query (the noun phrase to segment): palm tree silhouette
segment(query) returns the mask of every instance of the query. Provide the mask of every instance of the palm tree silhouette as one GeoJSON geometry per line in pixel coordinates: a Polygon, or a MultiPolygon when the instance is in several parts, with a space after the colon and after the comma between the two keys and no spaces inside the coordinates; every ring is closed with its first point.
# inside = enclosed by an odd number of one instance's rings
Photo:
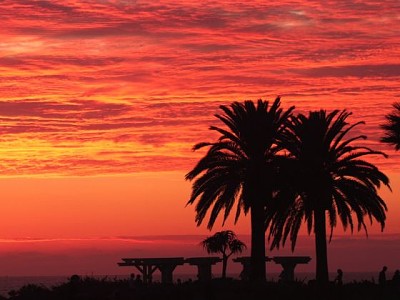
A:
{"type": "Polygon", "coordinates": [[[234,232],[230,230],[223,231],[217,232],[212,236],[208,237],[200,243],[208,253],[222,253],[222,260],[223,264],[222,269],[222,278],[226,278],[227,263],[230,256],[234,254],[242,253],[247,247],[243,242],[239,240],[234,232]]]}
{"type": "Polygon", "coordinates": [[[278,96],[271,106],[268,101],[258,100],[257,105],[252,101],[234,102],[229,106],[219,106],[223,113],[214,115],[228,127],[228,130],[212,126],[209,128],[221,135],[215,143],[200,143],[194,146],[194,151],[209,146],[208,152],[186,176],[187,180],[195,180],[192,186],[192,195],[186,204],[193,204],[198,199],[196,206],[196,220],[198,227],[210,211],[209,219],[207,227],[212,228],[219,214],[223,211],[223,225],[231,211],[232,207],[236,204],[235,224],[243,210],[246,215],[250,210],[251,228],[251,262],[250,279],[254,281],[265,281],[265,211],[266,203],[272,198],[276,168],[275,157],[281,149],[279,143],[289,117],[295,107],[291,107],[285,111],[280,108],[280,100],[278,96]]]}
{"type": "Polygon", "coordinates": [[[394,146],[396,151],[400,149],[400,102],[397,102],[392,104],[392,105],[394,109],[392,113],[388,114],[385,116],[387,123],[386,123],[381,126],[384,130],[385,132],[385,136],[381,138],[381,142],[389,144],[394,146]]]}
{"type": "Polygon", "coordinates": [[[353,215],[356,216],[358,230],[364,229],[367,235],[367,229],[363,217],[379,222],[383,231],[385,223],[387,209],[384,201],[377,193],[377,189],[383,184],[390,189],[389,180],[376,166],[364,160],[365,156],[376,155],[386,156],[385,154],[359,145],[359,141],[367,138],[363,135],[348,137],[352,129],[363,122],[350,125],[345,121],[351,113],[344,110],[340,112],[336,110],[328,114],[323,110],[308,113],[308,117],[302,114],[297,117],[293,117],[286,134],[286,150],[290,160],[286,160],[283,169],[290,170],[286,172],[292,183],[274,197],[267,210],[266,226],[270,228],[268,240],[272,239],[271,248],[279,248],[280,244],[284,245],[289,236],[293,250],[295,246],[298,233],[304,219],[309,233],[314,230],[316,253],[316,279],[319,284],[325,284],[329,281],[328,272],[326,231],[326,218],[328,217],[330,229],[330,242],[338,217],[346,230],[348,226],[353,233],[353,215]]]}

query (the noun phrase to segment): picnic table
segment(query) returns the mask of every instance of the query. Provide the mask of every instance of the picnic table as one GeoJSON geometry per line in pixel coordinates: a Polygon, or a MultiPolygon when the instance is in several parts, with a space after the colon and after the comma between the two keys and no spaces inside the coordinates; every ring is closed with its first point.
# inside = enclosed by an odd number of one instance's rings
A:
{"type": "Polygon", "coordinates": [[[283,269],[280,277],[282,281],[294,281],[294,271],[297,264],[307,264],[311,259],[311,257],[307,256],[276,256],[271,259],[277,264],[281,265],[283,269]]]}
{"type": "Polygon", "coordinates": [[[161,273],[161,283],[173,283],[173,273],[176,267],[183,264],[188,263],[189,265],[193,265],[197,267],[198,274],[197,275],[199,281],[204,281],[211,280],[212,276],[212,266],[223,260],[218,257],[211,257],[193,257],[184,259],[183,257],[150,258],[122,258],[122,262],[117,263],[120,266],[134,266],[141,274],[143,279],[143,283],[151,283],[153,273],[158,269],[161,273]]]}
{"type": "Polygon", "coordinates": [[[122,258],[122,262],[118,263],[119,266],[134,266],[142,275],[143,283],[151,283],[153,273],[158,269],[161,273],[161,279],[162,283],[173,283],[173,272],[178,265],[183,265],[186,260],[182,257],[169,257],[167,258],[122,258]]]}

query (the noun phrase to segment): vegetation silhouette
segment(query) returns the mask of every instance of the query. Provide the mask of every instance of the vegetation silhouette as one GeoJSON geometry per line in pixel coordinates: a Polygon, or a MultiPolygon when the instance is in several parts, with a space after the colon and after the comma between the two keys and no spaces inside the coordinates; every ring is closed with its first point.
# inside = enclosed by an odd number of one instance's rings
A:
{"type": "Polygon", "coordinates": [[[216,142],[203,142],[195,145],[192,150],[197,150],[207,147],[208,151],[199,161],[195,167],[186,175],[186,179],[194,182],[192,186],[192,193],[187,204],[192,204],[197,200],[195,209],[196,213],[195,219],[199,227],[209,211],[210,215],[207,227],[211,230],[218,216],[223,214],[224,223],[236,203],[235,224],[243,210],[246,215],[250,211],[251,229],[251,260],[250,281],[265,281],[266,277],[265,256],[265,211],[267,202],[271,200],[276,186],[274,182],[277,170],[276,157],[281,148],[280,144],[285,128],[294,108],[291,107],[285,111],[280,108],[280,99],[279,97],[270,105],[268,101],[258,100],[256,104],[252,101],[248,100],[242,103],[234,102],[228,106],[223,105],[219,106],[223,113],[215,115],[228,129],[213,126],[209,129],[216,132],[220,135],[216,142]]]}
{"type": "Polygon", "coordinates": [[[383,288],[375,283],[367,281],[346,283],[342,286],[330,285],[326,287],[323,297],[318,294],[313,285],[297,281],[284,283],[272,282],[265,282],[260,285],[255,285],[250,282],[232,279],[221,280],[217,278],[207,282],[193,281],[185,281],[174,284],[151,283],[139,285],[132,288],[129,278],[125,279],[110,278],[106,277],[102,278],[83,277],[78,281],[73,282],[69,281],[50,287],[29,284],[9,293],[9,297],[0,297],[0,299],[7,300],[126,300],[130,299],[143,300],[195,300],[202,299],[241,300],[245,299],[258,300],[266,299],[273,300],[288,300],[299,299],[318,300],[322,299],[327,300],[374,300],[378,299],[391,300],[398,300],[400,296],[400,286],[388,285],[383,288]]]}
{"type": "Polygon", "coordinates": [[[239,240],[234,232],[230,230],[223,231],[217,232],[213,235],[203,240],[201,244],[205,250],[209,253],[218,253],[222,254],[222,273],[221,277],[226,278],[227,265],[229,257],[230,257],[234,254],[242,253],[247,247],[243,242],[239,240]]]}
{"type": "Polygon", "coordinates": [[[288,157],[282,163],[282,169],[290,179],[288,186],[274,197],[267,208],[266,224],[269,229],[269,239],[272,240],[271,248],[279,248],[289,238],[294,249],[301,224],[305,221],[307,225],[308,233],[314,232],[316,252],[316,281],[321,286],[329,283],[326,232],[326,212],[330,228],[330,241],[335,227],[339,218],[345,230],[348,226],[353,233],[353,213],[356,217],[358,230],[364,229],[367,235],[367,229],[363,218],[367,217],[370,221],[374,219],[379,222],[383,231],[385,223],[387,209],[384,200],[377,194],[377,189],[383,184],[390,189],[388,177],[374,165],[364,160],[367,157],[374,155],[386,157],[384,153],[359,145],[359,141],[367,138],[363,135],[349,136],[354,128],[364,122],[359,122],[352,125],[346,122],[351,113],[345,110],[341,111],[335,110],[329,113],[324,110],[310,112],[307,116],[303,114],[291,117],[291,121],[285,133],[284,147],[288,157]]]}
{"type": "Polygon", "coordinates": [[[394,285],[399,287],[400,289],[400,270],[399,269],[395,270],[395,271],[392,278],[392,282],[394,285]]]}
{"type": "Polygon", "coordinates": [[[397,102],[392,104],[393,108],[393,112],[390,113],[385,116],[386,122],[386,123],[381,125],[381,128],[385,130],[385,135],[381,138],[381,142],[389,144],[393,146],[394,146],[396,151],[400,149],[400,102],[397,102]]]}

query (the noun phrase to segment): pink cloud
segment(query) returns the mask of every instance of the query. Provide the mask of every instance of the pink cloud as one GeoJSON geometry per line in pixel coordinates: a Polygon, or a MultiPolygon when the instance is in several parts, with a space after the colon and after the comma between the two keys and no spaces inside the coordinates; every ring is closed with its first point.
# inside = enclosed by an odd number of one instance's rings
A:
{"type": "Polygon", "coordinates": [[[265,98],[271,100],[281,94],[285,105],[295,104],[298,110],[346,108],[354,112],[354,121],[366,120],[364,131],[370,137],[367,144],[379,149],[388,149],[378,143],[381,132],[379,126],[382,116],[399,96],[398,35],[397,0],[380,2],[335,1],[324,4],[304,1],[271,3],[256,1],[246,3],[188,2],[165,1],[161,2],[120,1],[2,1],[3,26],[0,30],[0,66],[2,74],[0,85],[0,147],[8,149],[10,140],[34,141],[45,146],[51,158],[38,158],[44,154],[33,147],[20,154],[20,158],[5,158],[9,167],[3,168],[4,175],[14,169],[24,173],[46,174],[45,168],[31,166],[36,162],[61,175],[66,172],[65,164],[70,158],[56,153],[59,148],[71,149],[71,156],[80,157],[69,164],[77,174],[118,173],[134,161],[140,162],[140,170],[154,170],[153,157],[157,162],[157,169],[181,168],[187,171],[190,167],[185,156],[194,144],[209,138],[208,126],[217,124],[213,115],[218,112],[218,106],[236,100],[265,98]],[[114,161],[92,153],[93,143],[103,143],[107,149],[98,150],[117,154],[114,161]],[[122,154],[131,151],[131,155],[117,155],[120,150],[122,154]]]}

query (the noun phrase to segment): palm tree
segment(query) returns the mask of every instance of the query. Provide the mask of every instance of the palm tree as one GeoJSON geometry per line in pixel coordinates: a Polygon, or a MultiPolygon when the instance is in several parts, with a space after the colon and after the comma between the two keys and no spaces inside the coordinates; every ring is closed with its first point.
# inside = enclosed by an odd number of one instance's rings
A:
{"type": "Polygon", "coordinates": [[[385,136],[381,138],[381,142],[389,144],[394,146],[396,150],[400,150],[400,102],[397,102],[392,105],[394,109],[392,113],[385,115],[387,123],[382,125],[381,127],[383,128],[385,132],[385,136]]]}
{"type": "Polygon", "coordinates": [[[222,278],[226,278],[227,263],[230,256],[234,254],[242,253],[247,247],[243,242],[239,240],[234,232],[230,230],[223,231],[217,232],[212,236],[208,237],[200,243],[208,253],[222,253],[222,260],[223,264],[222,271],[222,278]]]}
{"type": "Polygon", "coordinates": [[[234,102],[229,106],[220,105],[223,115],[214,115],[228,127],[226,130],[212,125],[209,129],[221,135],[215,142],[207,143],[200,143],[194,146],[194,151],[209,146],[208,152],[186,176],[186,180],[194,180],[192,187],[192,192],[187,204],[192,204],[198,199],[196,206],[196,222],[199,227],[209,211],[209,219],[207,227],[211,230],[218,216],[223,211],[223,225],[236,203],[235,224],[243,210],[246,215],[250,210],[251,234],[251,266],[250,279],[254,281],[265,281],[265,211],[266,203],[271,199],[274,188],[275,157],[280,150],[279,141],[294,107],[284,111],[280,107],[280,100],[278,96],[270,107],[268,101],[258,100],[257,105],[252,101],[234,102]]]}
{"type": "Polygon", "coordinates": [[[352,129],[363,122],[350,125],[345,121],[351,113],[344,110],[340,112],[336,110],[328,114],[322,110],[309,113],[308,117],[302,114],[297,117],[293,117],[286,134],[286,145],[287,153],[290,159],[285,161],[286,165],[283,169],[292,171],[286,173],[291,183],[286,189],[276,195],[267,210],[266,226],[270,229],[268,239],[272,239],[271,248],[278,248],[280,244],[284,245],[289,236],[294,251],[298,233],[303,221],[307,224],[308,233],[314,232],[316,252],[316,279],[319,284],[325,284],[329,281],[328,272],[326,231],[326,218],[328,217],[330,229],[330,241],[332,237],[333,229],[337,224],[337,218],[341,221],[345,230],[348,226],[353,233],[353,215],[357,220],[358,230],[364,229],[367,235],[367,229],[363,218],[367,216],[370,221],[374,219],[384,228],[387,208],[384,201],[377,193],[377,189],[383,184],[390,189],[389,180],[376,166],[364,160],[367,156],[376,155],[386,156],[385,154],[359,145],[359,140],[363,140],[367,137],[361,135],[348,137],[352,129]]]}

